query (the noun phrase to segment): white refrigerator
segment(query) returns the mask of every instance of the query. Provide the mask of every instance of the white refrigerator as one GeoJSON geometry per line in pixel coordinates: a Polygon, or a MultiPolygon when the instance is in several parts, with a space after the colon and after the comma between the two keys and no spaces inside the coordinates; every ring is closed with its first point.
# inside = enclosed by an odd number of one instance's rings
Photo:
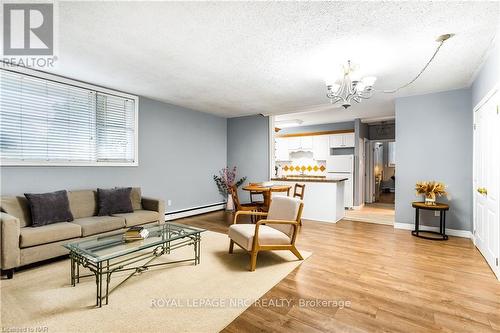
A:
{"type": "Polygon", "coordinates": [[[354,155],[334,155],[327,158],[326,170],[328,174],[327,178],[348,178],[344,183],[344,206],[347,208],[352,208],[354,199],[354,155]]]}

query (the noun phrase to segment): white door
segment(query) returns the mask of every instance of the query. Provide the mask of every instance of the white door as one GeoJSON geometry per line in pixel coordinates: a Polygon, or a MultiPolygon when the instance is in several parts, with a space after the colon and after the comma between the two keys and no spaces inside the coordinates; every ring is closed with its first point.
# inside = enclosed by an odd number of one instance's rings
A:
{"type": "Polygon", "coordinates": [[[474,175],[473,179],[474,193],[474,242],[496,275],[500,279],[499,257],[500,255],[500,202],[499,198],[500,176],[500,98],[500,94],[497,92],[476,111],[474,115],[475,122],[474,139],[474,175]]]}

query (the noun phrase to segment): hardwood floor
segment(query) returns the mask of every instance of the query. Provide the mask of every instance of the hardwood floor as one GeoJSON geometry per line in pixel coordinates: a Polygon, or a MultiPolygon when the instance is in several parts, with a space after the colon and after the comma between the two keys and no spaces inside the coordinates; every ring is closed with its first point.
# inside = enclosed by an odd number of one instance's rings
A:
{"type": "Polygon", "coordinates": [[[387,192],[381,192],[378,197],[376,201],[377,203],[394,204],[395,202],[395,193],[393,192],[385,193],[387,192]]]}
{"type": "MultiPolygon", "coordinates": [[[[264,299],[293,299],[290,307],[265,307],[253,305],[226,327],[224,332],[382,332],[390,331],[405,332],[488,332],[500,330],[500,282],[495,277],[480,254],[469,239],[454,237],[445,242],[430,241],[412,237],[409,231],[395,229],[391,226],[347,221],[331,224],[304,221],[297,242],[299,249],[313,252],[312,256],[264,295],[264,299]],[[350,307],[300,307],[299,299],[340,300],[352,302],[350,307]]],[[[232,220],[232,216],[223,212],[216,212],[177,221],[219,232],[226,232],[232,220]]]]}
{"type": "Polygon", "coordinates": [[[345,220],[373,223],[383,224],[390,225],[394,225],[395,215],[394,205],[375,203],[370,204],[366,204],[360,209],[354,210],[345,210],[345,220]]]}

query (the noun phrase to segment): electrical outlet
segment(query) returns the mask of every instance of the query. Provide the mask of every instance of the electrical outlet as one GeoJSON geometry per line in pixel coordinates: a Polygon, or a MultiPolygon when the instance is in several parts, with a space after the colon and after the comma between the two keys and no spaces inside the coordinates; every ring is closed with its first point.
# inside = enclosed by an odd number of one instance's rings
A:
{"type": "Polygon", "coordinates": [[[441,216],[440,215],[440,212],[438,211],[434,211],[434,215],[437,217],[441,216]]]}
{"type": "Polygon", "coordinates": [[[167,206],[171,206],[172,204],[172,200],[167,200],[167,206]]]}

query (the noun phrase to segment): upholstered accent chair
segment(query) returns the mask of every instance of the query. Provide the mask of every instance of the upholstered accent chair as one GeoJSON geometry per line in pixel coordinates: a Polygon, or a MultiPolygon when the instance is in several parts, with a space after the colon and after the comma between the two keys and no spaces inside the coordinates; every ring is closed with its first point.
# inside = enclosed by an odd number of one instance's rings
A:
{"type": "Polygon", "coordinates": [[[296,239],[303,207],[302,201],[296,198],[281,196],[277,196],[273,198],[268,212],[242,211],[238,211],[235,215],[233,223],[230,227],[228,233],[230,240],[229,253],[233,253],[233,248],[235,243],[250,254],[250,271],[255,271],[257,256],[259,251],[274,250],[290,250],[299,260],[303,260],[303,258],[295,246],[296,239]],[[263,218],[255,224],[237,224],[237,219],[243,215],[251,215],[263,218]]]}

